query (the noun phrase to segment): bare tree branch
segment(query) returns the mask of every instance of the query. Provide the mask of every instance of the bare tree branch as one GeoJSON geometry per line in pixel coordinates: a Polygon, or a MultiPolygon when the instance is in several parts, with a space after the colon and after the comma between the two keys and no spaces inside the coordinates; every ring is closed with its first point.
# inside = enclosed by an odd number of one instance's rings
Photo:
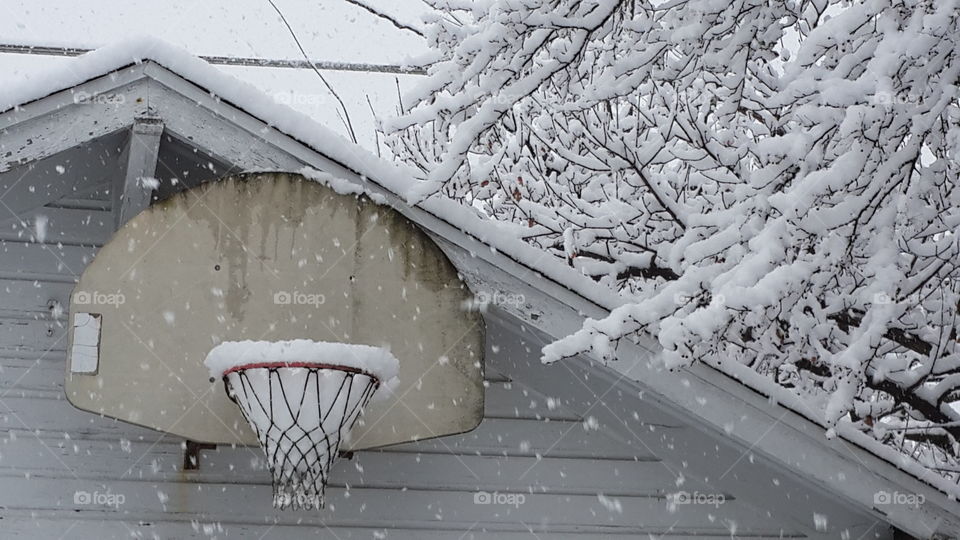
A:
{"type": "Polygon", "coordinates": [[[341,98],[324,76],[309,57],[306,52],[295,32],[281,11],[273,0],[267,0],[280,17],[297,46],[305,60],[310,63],[310,67],[320,79],[328,90],[334,97],[337,101],[341,110],[341,118],[347,131],[347,133],[353,143],[357,143],[357,139],[350,118],[349,112],[341,98]]]}
{"type": "Polygon", "coordinates": [[[402,22],[390,15],[372,7],[360,0],[343,0],[346,2],[361,8],[370,13],[389,22],[396,27],[396,28],[414,33],[421,37],[425,37],[424,33],[420,30],[408,24],[402,22]]]}

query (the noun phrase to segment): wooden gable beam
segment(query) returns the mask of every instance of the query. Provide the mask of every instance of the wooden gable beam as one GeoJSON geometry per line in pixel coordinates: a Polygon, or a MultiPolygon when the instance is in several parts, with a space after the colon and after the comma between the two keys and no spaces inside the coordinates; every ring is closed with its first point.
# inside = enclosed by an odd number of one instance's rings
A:
{"type": "Polygon", "coordinates": [[[126,169],[121,185],[114,190],[113,197],[117,229],[149,206],[154,188],[144,181],[155,176],[161,136],[164,128],[162,121],[155,117],[137,117],[134,122],[124,154],[126,161],[126,169]]]}

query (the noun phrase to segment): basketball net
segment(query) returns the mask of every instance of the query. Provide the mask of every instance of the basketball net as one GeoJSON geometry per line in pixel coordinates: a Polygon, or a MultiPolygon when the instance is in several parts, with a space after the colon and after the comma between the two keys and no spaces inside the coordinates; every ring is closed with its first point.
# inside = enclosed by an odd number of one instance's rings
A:
{"type": "Polygon", "coordinates": [[[273,480],[273,505],[279,509],[318,509],[324,507],[324,492],[330,469],[338,454],[339,446],[380,384],[378,378],[359,369],[337,365],[277,362],[242,365],[227,370],[223,376],[228,395],[239,407],[256,434],[265,453],[273,480]]]}

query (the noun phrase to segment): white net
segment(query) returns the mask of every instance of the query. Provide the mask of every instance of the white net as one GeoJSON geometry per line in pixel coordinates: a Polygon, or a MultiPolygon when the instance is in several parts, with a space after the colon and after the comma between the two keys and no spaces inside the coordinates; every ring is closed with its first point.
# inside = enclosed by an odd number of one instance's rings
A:
{"type": "Polygon", "coordinates": [[[318,509],[324,506],[324,492],[331,466],[337,456],[340,444],[379,385],[377,378],[349,367],[309,365],[292,367],[288,365],[259,365],[236,368],[223,375],[228,394],[237,404],[256,433],[265,453],[273,478],[274,506],[279,509],[318,509]]]}

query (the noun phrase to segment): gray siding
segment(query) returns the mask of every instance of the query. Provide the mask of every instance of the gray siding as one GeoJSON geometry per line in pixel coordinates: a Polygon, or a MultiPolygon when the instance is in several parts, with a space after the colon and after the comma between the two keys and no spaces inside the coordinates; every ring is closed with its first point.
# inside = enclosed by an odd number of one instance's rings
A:
{"type": "Polygon", "coordinates": [[[46,245],[30,241],[31,231],[6,230],[0,243],[0,510],[0,536],[40,538],[143,537],[283,537],[308,533],[335,538],[369,538],[387,529],[387,538],[435,538],[460,537],[533,538],[527,530],[552,536],[657,533],[729,536],[733,521],[741,531],[779,537],[782,526],[738,501],[727,502],[720,518],[707,511],[668,512],[664,494],[675,491],[675,476],[648,449],[633,447],[585,426],[582,418],[511,378],[511,355],[531,353],[504,342],[489,357],[485,420],[474,432],[372,452],[362,452],[338,462],[329,491],[329,509],[314,513],[276,512],[271,509],[269,476],[258,448],[221,448],[203,451],[199,471],[183,471],[183,442],[172,437],[74,409],[64,398],[62,386],[66,348],[64,314],[49,310],[52,300],[66,306],[75,278],[111,233],[107,193],[100,191],[81,199],[62,199],[38,211],[49,217],[46,245]],[[83,491],[123,495],[123,504],[116,507],[76,504],[74,494],[83,491]],[[475,504],[479,491],[524,495],[521,506],[475,504]],[[620,508],[601,503],[598,492],[620,504],[620,508]]]}

